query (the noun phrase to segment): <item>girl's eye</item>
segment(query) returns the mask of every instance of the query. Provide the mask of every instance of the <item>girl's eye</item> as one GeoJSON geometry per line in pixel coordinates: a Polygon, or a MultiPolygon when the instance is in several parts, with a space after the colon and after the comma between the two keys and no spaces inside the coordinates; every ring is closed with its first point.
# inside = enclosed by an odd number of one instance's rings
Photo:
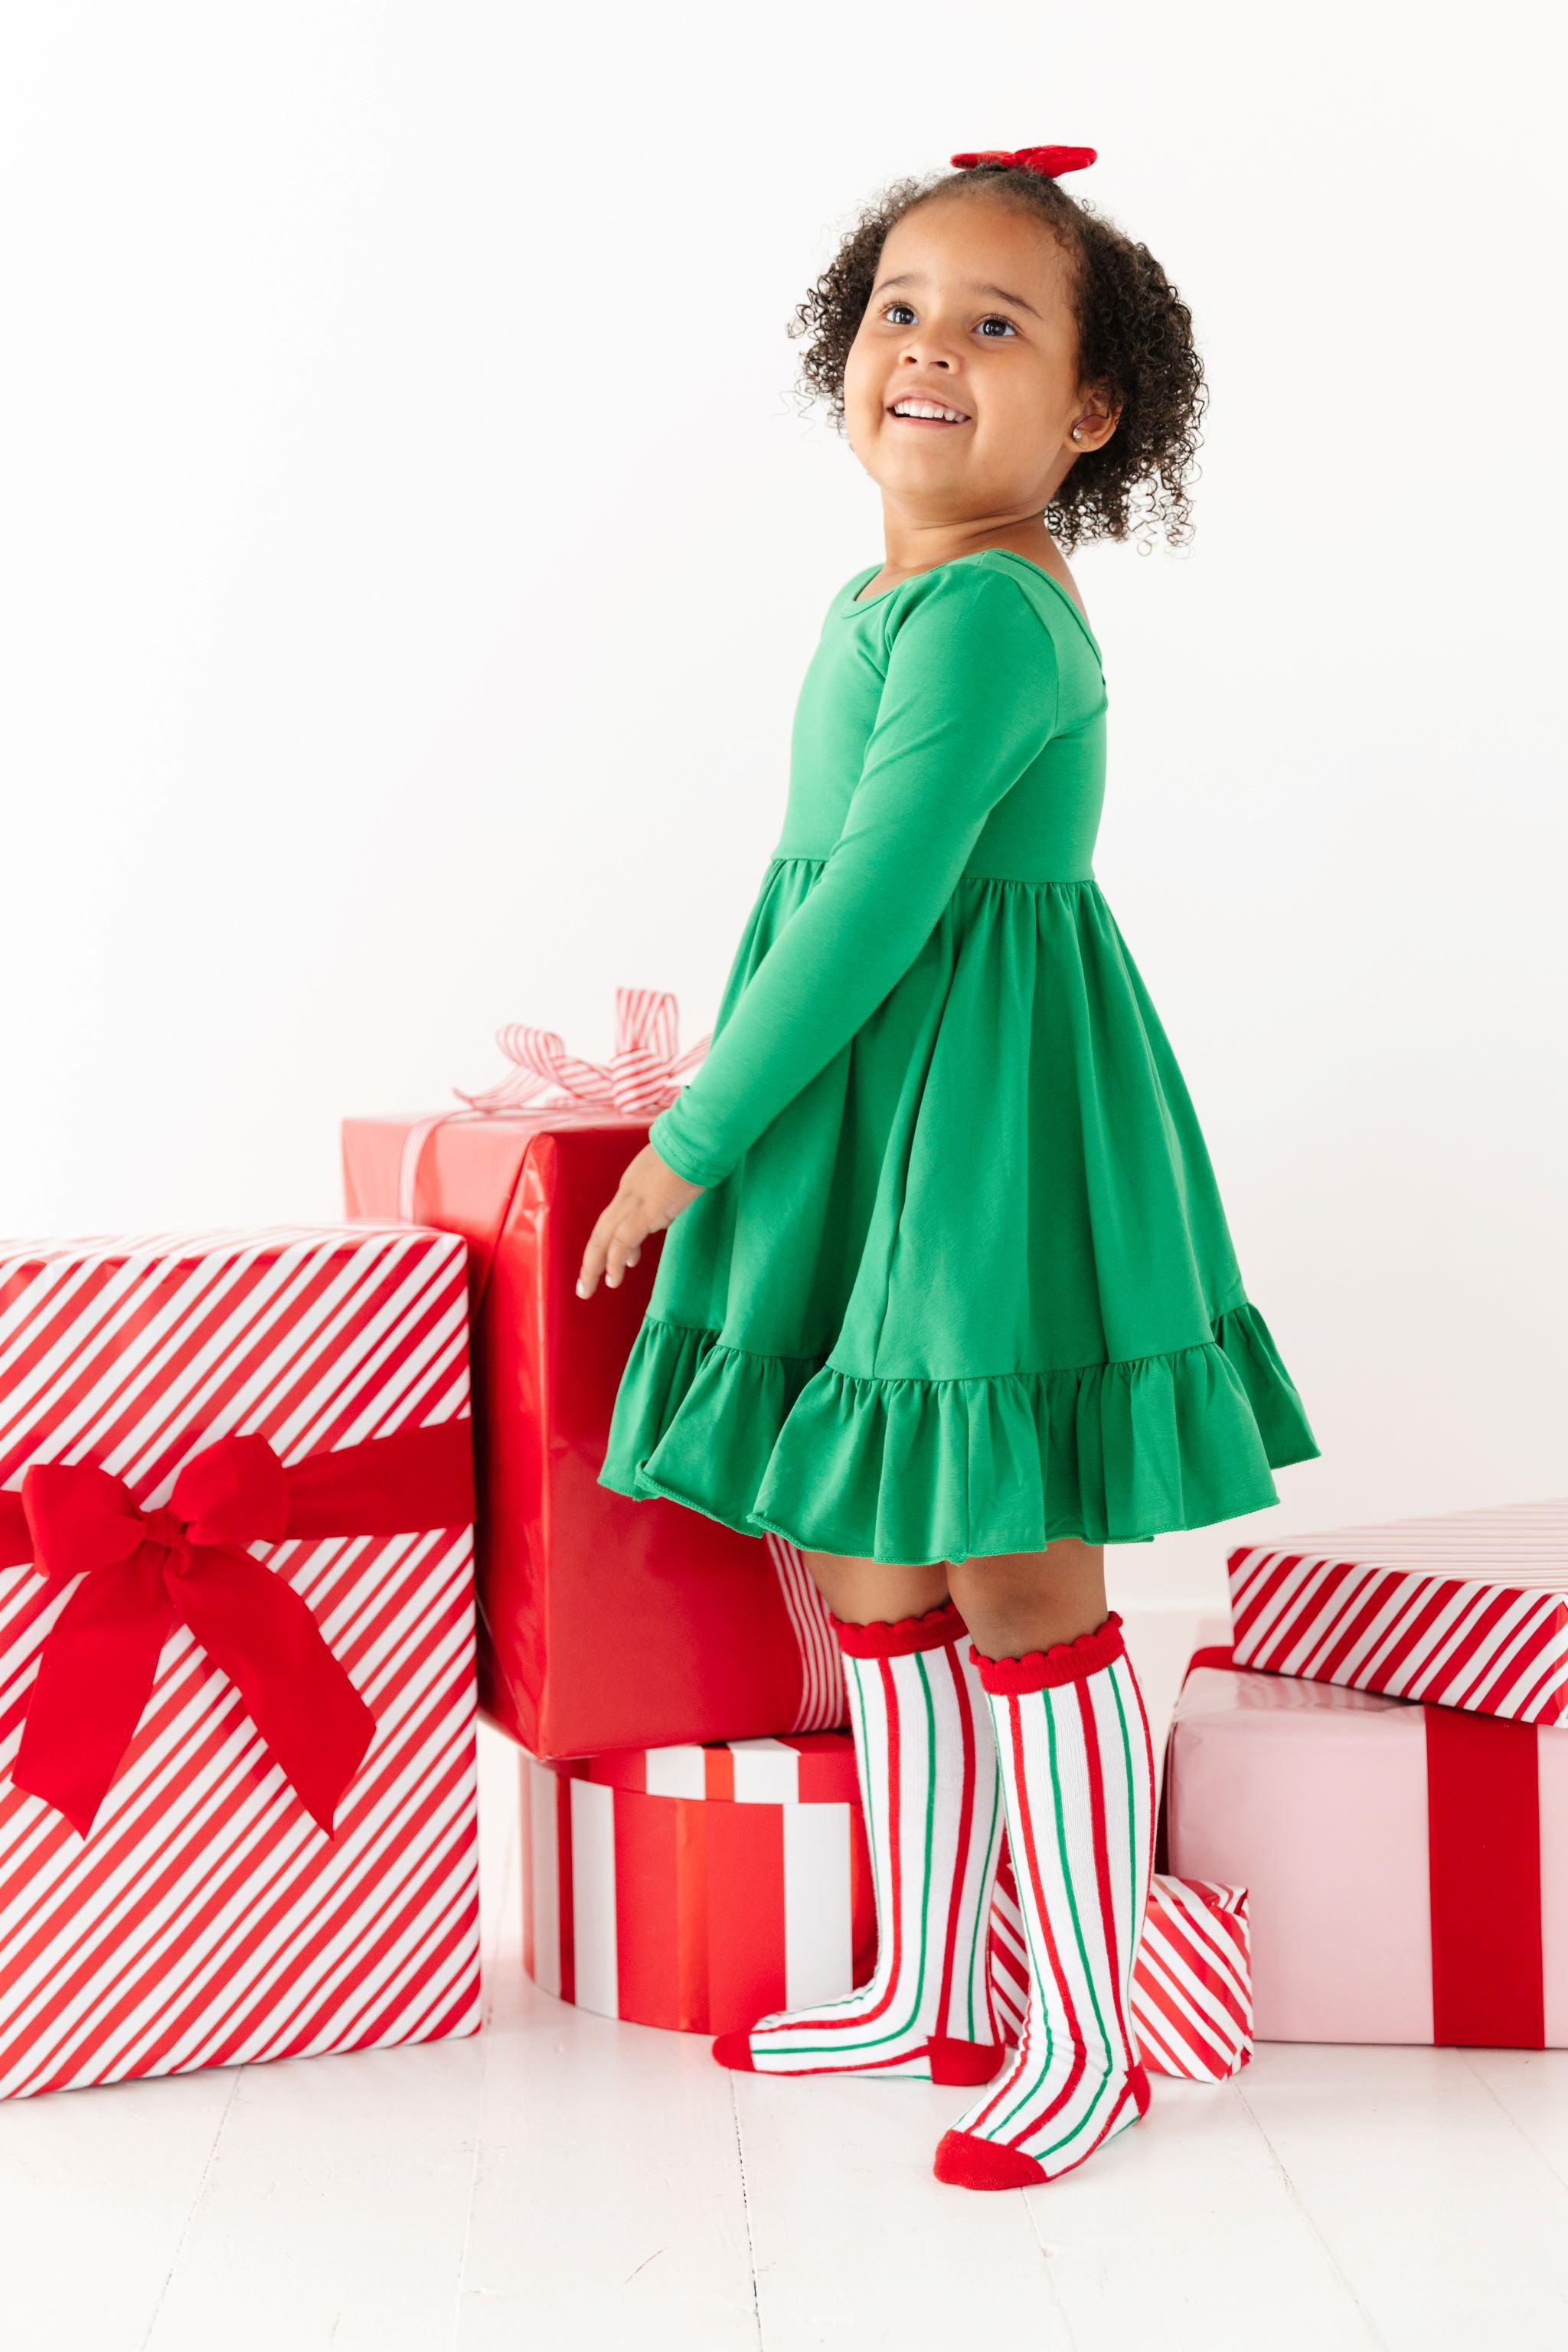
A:
{"type": "MultiPolygon", "coordinates": [[[[998,314],[992,314],[979,322],[980,331],[990,339],[999,339],[1003,336],[1016,336],[1017,331],[1014,323],[998,314]],[[988,335],[988,330],[998,329],[1001,335],[988,335]]],[[[915,314],[910,304],[895,299],[883,306],[882,317],[889,323],[900,325],[914,322],[915,314]]]]}

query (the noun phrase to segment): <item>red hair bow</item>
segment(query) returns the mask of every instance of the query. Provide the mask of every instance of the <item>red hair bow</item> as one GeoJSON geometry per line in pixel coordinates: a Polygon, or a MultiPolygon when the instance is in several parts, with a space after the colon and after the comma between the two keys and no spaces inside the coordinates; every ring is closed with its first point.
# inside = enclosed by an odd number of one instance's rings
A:
{"type": "Polygon", "coordinates": [[[1098,151],[1086,147],[1038,146],[1015,151],[980,151],[953,153],[949,160],[953,166],[966,171],[981,164],[1026,170],[1053,178],[1094,163],[1098,151]]]}

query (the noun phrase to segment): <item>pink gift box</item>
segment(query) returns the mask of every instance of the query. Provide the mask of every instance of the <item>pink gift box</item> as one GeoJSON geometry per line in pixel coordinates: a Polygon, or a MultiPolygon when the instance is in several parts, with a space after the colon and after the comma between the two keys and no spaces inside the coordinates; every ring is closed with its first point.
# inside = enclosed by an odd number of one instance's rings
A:
{"type": "Polygon", "coordinates": [[[1237,1664],[1532,1723],[1557,1724],[1568,1715],[1568,1497],[1332,1530],[1231,1550],[1228,1562],[1237,1664]]]}
{"type": "Polygon", "coordinates": [[[1164,1808],[1166,1864],[1182,1876],[1244,1885],[1248,1888],[1256,2032],[1259,2040],[1568,2047],[1568,1740],[1553,1730],[1278,1675],[1195,1664],[1177,1701],[1167,1754],[1164,1808]]]}

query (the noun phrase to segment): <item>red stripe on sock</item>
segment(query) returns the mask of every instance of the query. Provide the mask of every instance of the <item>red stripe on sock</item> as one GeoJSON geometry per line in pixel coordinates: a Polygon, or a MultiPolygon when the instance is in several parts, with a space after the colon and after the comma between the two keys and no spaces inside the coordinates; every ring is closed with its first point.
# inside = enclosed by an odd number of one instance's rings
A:
{"type": "Polygon", "coordinates": [[[1122,1990],[1122,1971],[1118,1949],[1110,1865],[1103,1761],[1100,1753],[1099,1726],[1092,1696],[1086,1682],[1079,1681],[1076,1689],[1087,1759],[1095,1876],[1100,1903],[1106,1958],[1112,1987],[1116,2019],[1128,2070],[1138,2063],[1127,2025],[1122,1990]]]}
{"type": "Polygon", "coordinates": [[[870,1980],[876,1970],[877,1930],[874,1891],[864,1817],[858,1804],[851,1812],[851,1922],[852,1984],[856,1989],[870,1980]]]}
{"type": "Polygon", "coordinates": [[[936,2012],[936,2031],[941,2034],[951,2030],[949,2011],[961,1910],[970,1847],[976,1789],[976,1753],[973,1726],[963,1669],[955,1644],[947,1650],[960,1720],[963,1755],[962,1793],[955,1859],[950,1898],[939,2001],[936,2012]]]}
{"type": "MultiPolygon", "coordinates": [[[[1016,1697],[1009,1696],[1009,1744],[1014,1764],[1014,1780],[1033,1909],[1032,1924],[1045,1945],[1074,2054],[1064,2088],[1047,2107],[1027,2119],[1008,2144],[1015,2146],[1047,2123],[1072,2095],[1085,2069],[1086,2058],[1078,2018],[1046,1906],[1034,1819],[1028,1797],[1023,1743],[1022,1711],[1016,1697]]],[[[1001,2094],[969,2126],[976,2133],[1001,2101],[1001,2094]]],[[[1033,1967],[1033,1938],[1028,1939],[1033,1967]]]]}

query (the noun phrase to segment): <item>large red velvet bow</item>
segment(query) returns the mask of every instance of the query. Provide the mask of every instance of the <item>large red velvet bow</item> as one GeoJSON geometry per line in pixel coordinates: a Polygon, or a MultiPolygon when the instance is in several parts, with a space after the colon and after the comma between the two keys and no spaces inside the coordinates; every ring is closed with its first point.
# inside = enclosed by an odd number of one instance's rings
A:
{"type": "Polygon", "coordinates": [[[967,170],[981,166],[1022,169],[1053,178],[1094,163],[1098,152],[1090,148],[1057,145],[1031,147],[1016,151],[970,151],[951,155],[950,162],[953,167],[967,170]]]}
{"type": "Polygon", "coordinates": [[[12,1781],[56,1807],[85,1837],[149,1701],[170,1620],[178,1618],[238,1690],[265,1743],[314,1819],[331,1835],[337,1804],[363,1759],[375,1718],[322,1636],[310,1605],[285,1580],[243,1548],[250,1543],[347,1535],[374,1536],[468,1524],[473,1512],[469,1423],[451,1421],[309,1457],[287,1469],[261,1435],[225,1436],[192,1457],[178,1475],[167,1507],[144,1510],[121,1478],[92,1464],[35,1464],[26,1472],[20,1495],[0,1492],[0,1566],[36,1564],[55,1591],[81,1578],[43,1643],[12,1781]]]}

